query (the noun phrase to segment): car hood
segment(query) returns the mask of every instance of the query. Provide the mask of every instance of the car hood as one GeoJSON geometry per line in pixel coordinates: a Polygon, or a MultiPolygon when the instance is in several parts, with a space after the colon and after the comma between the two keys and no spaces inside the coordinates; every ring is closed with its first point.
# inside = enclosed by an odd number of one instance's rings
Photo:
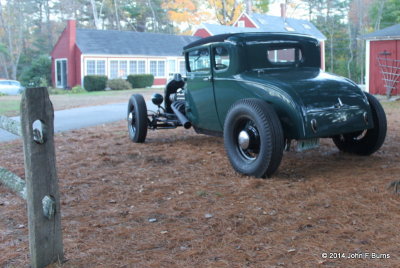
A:
{"type": "Polygon", "coordinates": [[[368,105],[368,101],[359,87],[353,82],[348,79],[332,74],[328,73],[316,68],[298,68],[294,69],[284,69],[263,71],[259,70],[251,71],[242,74],[242,79],[263,84],[267,86],[277,87],[287,92],[293,99],[300,100],[303,104],[307,112],[312,112],[313,110],[324,109],[340,105],[358,107],[368,105]]]}

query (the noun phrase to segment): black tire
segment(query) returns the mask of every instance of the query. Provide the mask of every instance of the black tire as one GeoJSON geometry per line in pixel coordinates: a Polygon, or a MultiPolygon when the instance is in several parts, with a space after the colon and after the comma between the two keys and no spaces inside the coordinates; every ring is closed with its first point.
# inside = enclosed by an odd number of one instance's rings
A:
{"type": "Polygon", "coordinates": [[[244,99],[235,103],[231,108],[227,114],[224,125],[224,143],[225,149],[231,164],[236,171],[240,173],[252,176],[265,178],[271,176],[278,168],[282,159],[284,146],[284,137],[282,127],[278,117],[276,113],[272,107],[263,101],[258,99],[244,99]],[[244,132],[244,138],[247,135],[249,141],[246,149],[246,138],[242,140],[238,137],[244,132]]]}
{"type": "Polygon", "coordinates": [[[380,149],[384,142],[386,136],[387,128],[387,122],[385,113],[379,101],[373,96],[367,93],[365,93],[368,99],[371,108],[373,120],[374,127],[371,129],[350,133],[338,135],[332,138],[334,143],[340,151],[361,155],[370,155],[380,149]]]}
{"type": "Polygon", "coordinates": [[[138,94],[133,94],[130,98],[128,104],[127,117],[129,138],[134,142],[138,143],[142,143],[145,141],[147,133],[148,124],[147,107],[144,99],[142,95],[138,94]]]}

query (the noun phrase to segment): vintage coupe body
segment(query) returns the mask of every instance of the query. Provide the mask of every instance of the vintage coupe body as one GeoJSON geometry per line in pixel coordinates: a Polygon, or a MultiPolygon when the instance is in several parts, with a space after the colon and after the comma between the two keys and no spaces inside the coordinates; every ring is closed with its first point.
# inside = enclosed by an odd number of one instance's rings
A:
{"type": "Polygon", "coordinates": [[[187,77],[184,79],[178,74],[167,84],[164,96],[156,93],[151,100],[159,107],[157,111],[148,114],[146,104],[142,96],[137,94],[131,96],[128,106],[128,127],[131,141],[144,143],[148,129],[184,127],[189,129],[192,125],[197,133],[223,136],[225,149],[231,163],[235,170],[241,173],[258,177],[271,176],[278,168],[282,158],[284,149],[289,149],[292,141],[297,141],[297,149],[300,151],[318,146],[320,138],[331,138],[340,151],[362,155],[370,155],[379,149],[383,143],[386,135],[386,117],[382,107],[375,97],[362,91],[356,84],[348,79],[322,71],[320,67],[320,49],[318,41],[310,36],[282,33],[239,33],[219,35],[202,39],[194,42],[185,47],[183,52],[186,60],[187,77]]]}

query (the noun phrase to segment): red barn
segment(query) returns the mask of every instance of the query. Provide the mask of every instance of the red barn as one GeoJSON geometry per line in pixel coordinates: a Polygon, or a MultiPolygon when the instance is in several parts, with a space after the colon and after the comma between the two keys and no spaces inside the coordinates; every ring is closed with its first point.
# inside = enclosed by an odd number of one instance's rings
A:
{"type": "Polygon", "coordinates": [[[109,79],[122,78],[126,78],[130,74],[153,74],[155,78],[154,85],[165,85],[170,73],[185,73],[185,66],[182,51],[183,47],[200,38],[195,36],[183,36],[166,34],[125,31],[84,29],[76,29],[76,20],[69,20],[65,29],[59,38],[51,53],[52,61],[52,76],[53,86],[59,88],[70,88],[76,85],[82,85],[84,76],[89,75],[107,75],[109,79]]]}
{"type": "Polygon", "coordinates": [[[390,92],[393,95],[400,95],[400,89],[399,83],[400,79],[400,23],[363,36],[366,41],[366,90],[372,94],[389,95],[390,92]]]}
{"type": "Polygon", "coordinates": [[[203,23],[194,33],[193,36],[198,36],[203,38],[214,35],[226,33],[249,32],[283,32],[304,34],[312,36],[319,40],[321,49],[321,68],[325,70],[325,42],[326,38],[311,22],[304,20],[289,18],[286,17],[284,7],[282,7],[281,17],[273,16],[262,14],[253,13],[249,15],[245,11],[241,14],[233,25],[234,26],[229,26],[203,23]]]}

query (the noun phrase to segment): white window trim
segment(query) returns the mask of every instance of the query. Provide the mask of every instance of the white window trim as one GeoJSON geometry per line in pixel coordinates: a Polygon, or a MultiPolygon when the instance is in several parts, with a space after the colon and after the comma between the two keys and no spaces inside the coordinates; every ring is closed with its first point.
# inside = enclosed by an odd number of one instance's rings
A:
{"type": "Polygon", "coordinates": [[[147,73],[151,74],[150,69],[150,62],[155,60],[156,64],[157,75],[154,75],[154,78],[166,78],[168,77],[167,66],[167,60],[163,59],[153,59],[149,58],[149,62],[148,67],[149,72],[147,73]],[[158,76],[158,62],[164,62],[164,76],[158,76]]]}
{"type": "MultiPolygon", "coordinates": [[[[66,74],[67,80],[65,84],[66,84],[67,87],[68,85],[68,59],[66,58],[58,58],[56,59],[55,60],[55,84],[56,88],[61,88],[63,87],[59,85],[57,79],[58,74],[57,69],[57,62],[60,61],[66,61],[66,74]]],[[[62,75],[61,78],[62,80],[62,75]]]]}
{"type": "Polygon", "coordinates": [[[187,72],[186,68],[186,64],[185,59],[181,60],[183,59],[178,59],[178,73],[179,73],[183,76],[185,76],[187,72]],[[180,66],[180,65],[183,61],[184,65],[184,73],[181,73],[180,66]]]}
{"type": "Polygon", "coordinates": [[[97,73],[97,61],[105,61],[105,71],[104,75],[107,75],[108,73],[108,65],[107,58],[99,58],[85,57],[83,61],[82,71],[83,77],[87,75],[88,75],[87,70],[87,61],[95,60],[95,73],[97,73]]]}
{"type": "Polygon", "coordinates": [[[177,58],[167,58],[166,61],[167,65],[165,69],[167,70],[165,70],[166,72],[166,76],[170,76],[172,73],[172,75],[176,73],[179,73],[178,68],[179,70],[179,64],[178,66],[179,59],[177,58]],[[174,62],[175,60],[175,71],[172,72],[170,69],[170,65],[169,62],[173,60],[174,62]]]}
{"type": "Polygon", "coordinates": [[[165,70],[164,76],[157,76],[154,78],[164,78],[168,79],[169,72],[168,59],[175,60],[176,66],[176,73],[180,73],[180,62],[185,60],[184,56],[166,57],[154,57],[143,55],[134,55],[130,56],[124,55],[112,55],[104,54],[106,55],[92,54],[82,54],[81,57],[81,83],[83,83],[83,79],[86,74],[87,76],[86,63],[87,60],[105,60],[105,74],[110,80],[110,61],[113,60],[118,60],[118,61],[122,60],[127,61],[128,76],[130,73],[130,66],[129,61],[145,61],[145,74],[150,74],[150,60],[159,61],[164,61],[165,70]]]}

